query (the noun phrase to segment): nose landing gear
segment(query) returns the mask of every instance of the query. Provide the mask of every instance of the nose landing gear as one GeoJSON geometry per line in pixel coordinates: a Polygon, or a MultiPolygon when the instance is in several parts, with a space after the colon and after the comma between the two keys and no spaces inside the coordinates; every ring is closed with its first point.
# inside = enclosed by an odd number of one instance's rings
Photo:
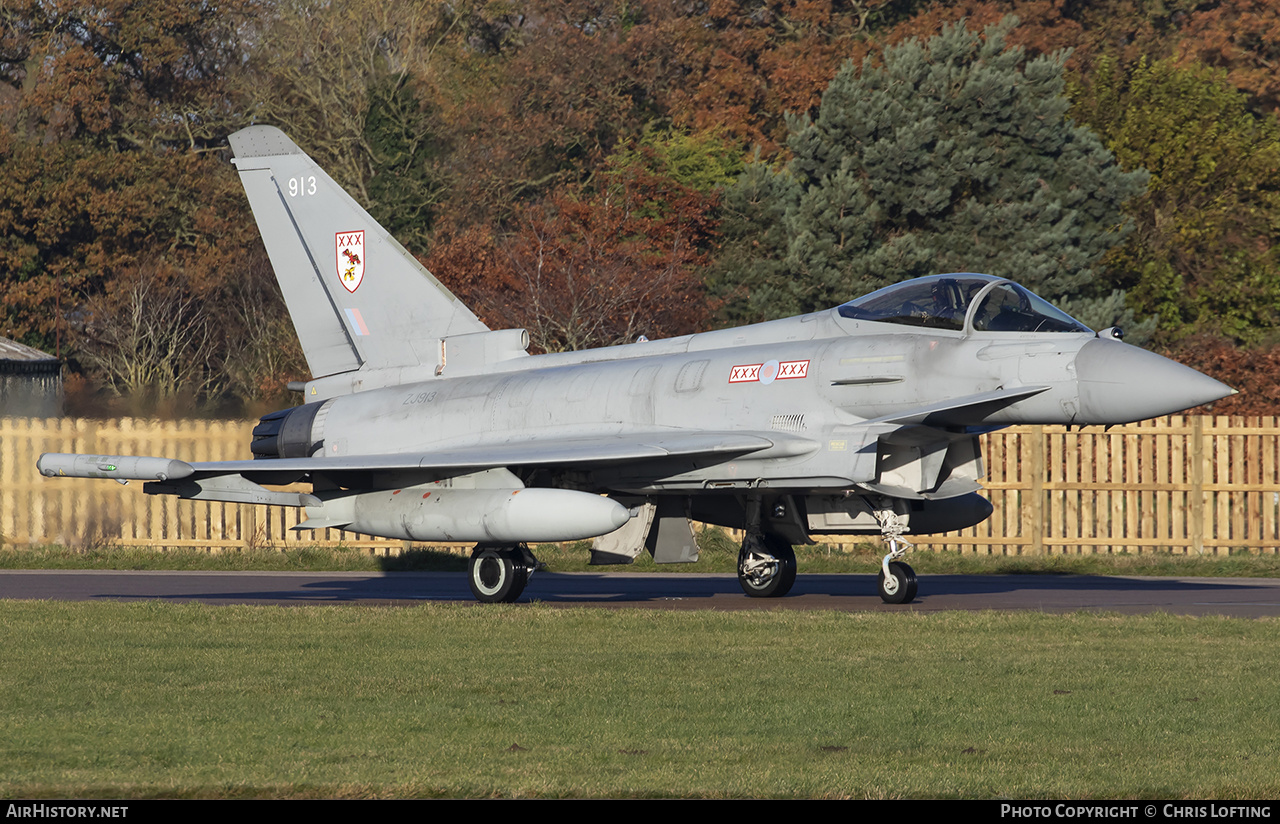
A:
{"type": "Polygon", "coordinates": [[[911,544],[901,537],[905,529],[897,514],[888,505],[875,509],[875,515],[880,524],[882,535],[888,544],[890,551],[883,557],[878,578],[878,591],[883,601],[892,604],[902,604],[911,602],[917,594],[918,584],[915,572],[908,564],[899,561],[905,554],[911,544]]]}

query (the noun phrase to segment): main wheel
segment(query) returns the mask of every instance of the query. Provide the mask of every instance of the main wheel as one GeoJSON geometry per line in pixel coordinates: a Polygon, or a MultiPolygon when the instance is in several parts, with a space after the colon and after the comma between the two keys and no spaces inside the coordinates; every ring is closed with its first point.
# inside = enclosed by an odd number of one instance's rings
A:
{"type": "Polygon", "coordinates": [[[740,584],[744,592],[750,597],[780,597],[787,594],[794,584],[797,570],[794,550],[787,542],[774,535],[766,535],[758,539],[746,538],[739,553],[738,572],[740,584]]]}
{"type": "Polygon", "coordinates": [[[520,551],[516,549],[477,548],[472,554],[469,563],[469,584],[474,597],[482,603],[508,603],[516,601],[522,593],[528,580],[529,570],[520,551]]]}
{"type": "Polygon", "coordinates": [[[908,564],[892,561],[889,565],[890,577],[886,578],[883,569],[879,573],[878,580],[880,597],[887,603],[896,604],[908,603],[915,598],[918,588],[917,578],[913,570],[908,564]]]}

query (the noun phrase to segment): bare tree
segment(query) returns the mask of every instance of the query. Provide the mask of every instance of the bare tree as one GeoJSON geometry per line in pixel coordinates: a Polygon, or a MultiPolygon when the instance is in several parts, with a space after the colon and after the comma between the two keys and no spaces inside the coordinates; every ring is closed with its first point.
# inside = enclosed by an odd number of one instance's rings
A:
{"type": "Polygon", "coordinates": [[[371,203],[369,184],[377,169],[376,153],[365,135],[371,92],[377,88],[396,88],[411,77],[429,76],[432,53],[453,23],[447,5],[429,0],[359,0],[338,4],[292,0],[275,5],[275,16],[261,32],[249,81],[260,84],[249,90],[259,102],[256,116],[283,129],[362,204],[371,203]]]}
{"type": "Polygon", "coordinates": [[[91,298],[85,305],[81,323],[83,361],[111,391],[121,396],[170,401],[182,394],[196,399],[218,394],[225,380],[216,366],[217,336],[213,318],[203,310],[201,298],[185,284],[180,276],[162,270],[160,265],[148,261],[117,281],[110,292],[91,298]]]}
{"type": "Polygon", "coordinates": [[[263,250],[258,249],[256,254],[248,254],[237,278],[228,281],[220,298],[221,315],[224,319],[222,346],[226,354],[223,363],[229,390],[245,407],[252,408],[259,405],[282,405],[290,400],[286,390],[287,382],[307,377],[308,370],[271,267],[263,250]]]}

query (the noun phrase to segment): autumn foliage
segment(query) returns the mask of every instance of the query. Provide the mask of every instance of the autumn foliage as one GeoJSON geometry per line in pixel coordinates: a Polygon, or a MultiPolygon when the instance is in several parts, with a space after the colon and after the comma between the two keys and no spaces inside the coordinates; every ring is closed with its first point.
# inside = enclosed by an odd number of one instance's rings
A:
{"type": "MultiPolygon", "coordinates": [[[[781,185],[805,117],[817,118],[834,78],[885,65],[887,49],[962,21],[975,32],[1015,15],[1007,43],[1065,68],[1072,124],[1090,127],[1127,173],[1148,169],[1153,185],[1124,206],[1130,224],[1077,297],[1122,295],[1126,310],[1157,329],[1156,343],[1203,356],[1203,369],[1266,399],[1279,296],[1280,154],[1275,119],[1280,109],[1280,6],[1259,0],[1069,2],[1065,0],[706,0],[456,0],[291,0],[103,0],[88,6],[68,0],[9,0],[0,5],[0,334],[60,353],[93,383],[124,395],[144,383],[168,385],[150,395],[242,407],[292,403],[284,383],[307,376],[229,157],[226,135],[253,122],[280,125],[492,327],[523,326],[546,352],[684,333],[782,308],[742,273],[778,269],[797,249],[760,256],[799,227],[774,225],[790,215],[745,212],[761,204],[741,181],[781,185]],[[200,335],[156,343],[172,317],[200,335]],[[199,343],[183,368],[164,360],[199,343]]],[[[855,288],[838,275],[820,291],[822,301],[855,288]]],[[[847,168],[848,185],[865,189],[872,175],[847,168]]],[[[960,204],[972,194],[959,185],[949,195],[960,204]]]]}
{"type": "Polygon", "coordinates": [[[499,241],[484,230],[471,229],[449,242],[427,261],[433,270],[456,272],[449,280],[491,326],[527,328],[536,351],[560,351],[632,342],[642,335],[652,338],[689,333],[707,325],[712,311],[703,293],[700,272],[708,263],[708,248],[713,238],[715,194],[705,194],[638,166],[602,172],[597,186],[565,185],[538,202],[522,206],[511,219],[511,231],[499,241]]]}

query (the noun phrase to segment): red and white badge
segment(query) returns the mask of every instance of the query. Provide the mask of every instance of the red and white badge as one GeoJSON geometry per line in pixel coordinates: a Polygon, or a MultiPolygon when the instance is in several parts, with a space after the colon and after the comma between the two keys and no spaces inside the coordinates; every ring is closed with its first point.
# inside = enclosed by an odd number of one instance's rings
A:
{"type": "Polygon", "coordinates": [[[348,292],[354,293],[362,281],[365,270],[365,257],[364,230],[335,233],[336,266],[340,281],[348,292]]]}
{"type": "Polygon", "coordinates": [[[759,382],[765,384],[769,384],[776,380],[799,379],[807,377],[807,372],[810,360],[780,362],[775,359],[762,363],[743,365],[736,365],[731,368],[729,383],[736,383],[759,382]]]}
{"type": "Polygon", "coordinates": [[[804,360],[802,361],[795,361],[783,362],[779,364],[779,371],[777,376],[779,380],[806,378],[810,360],[804,360]]]}

